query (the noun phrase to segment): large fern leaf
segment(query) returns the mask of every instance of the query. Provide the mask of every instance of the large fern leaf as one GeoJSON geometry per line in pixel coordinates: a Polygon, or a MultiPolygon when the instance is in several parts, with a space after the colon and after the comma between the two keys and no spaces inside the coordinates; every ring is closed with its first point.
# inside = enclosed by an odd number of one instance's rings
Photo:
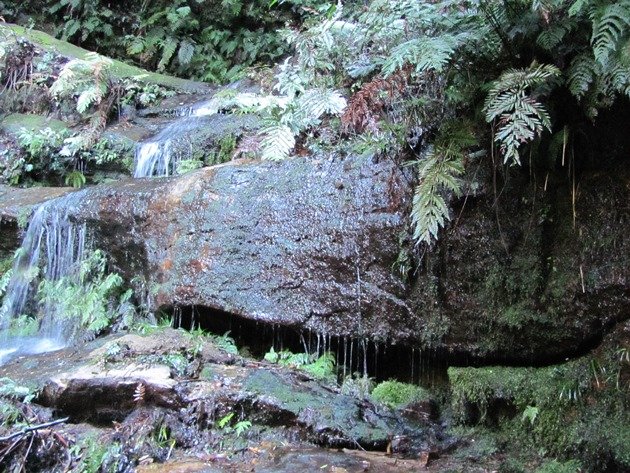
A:
{"type": "Polygon", "coordinates": [[[550,118],[544,106],[529,95],[530,89],[543,84],[552,78],[557,76],[561,73],[555,66],[545,65],[523,69],[512,69],[503,74],[493,85],[484,105],[487,122],[498,121],[498,130],[494,140],[499,144],[506,163],[513,164],[520,164],[519,147],[523,144],[531,141],[541,134],[543,130],[551,128],[550,118]]]}
{"type": "Polygon", "coordinates": [[[178,62],[182,65],[186,65],[190,63],[194,54],[195,50],[195,46],[191,42],[187,40],[180,41],[178,52],[178,62]]]}
{"type": "Polygon", "coordinates": [[[159,42],[162,49],[162,55],[159,62],[157,67],[158,71],[163,71],[168,65],[177,48],[178,44],[177,38],[169,36],[159,42]]]}
{"type": "Polygon", "coordinates": [[[446,222],[450,219],[448,207],[443,195],[449,191],[459,195],[461,187],[458,177],[464,172],[461,156],[446,153],[442,153],[434,148],[422,159],[416,162],[418,166],[419,183],[415,188],[412,206],[413,239],[418,243],[430,244],[437,239],[440,228],[444,227],[446,222]]]}
{"type": "Polygon", "coordinates": [[[306,125],[315,124],[325,114],[338,115],[343,112],[346,106],[346,100],[338,91],[329,89],[311,89],[306,91],[297,98],[295,116],[306,125]]]}
{"type": "Polygon", "coordinates": [[[589,53],[585,53],[577,56],[572,62],[567,72],[567,84],[572,94],[580,100],[588,91],[591,86],[595,81],[600,71],[600,67],[595,61],[594,57],[589,53]]]}
{"type": "Polygon", "coordinates": [[[593,16],[593,32],[591,41],[593,46],[593,50],[596,60],[601,64],[606,64],[611,54],[617,49],[618,43],[622,36],[627,33],[630,26],[630,0],[622,0],[602,7],[596,10],[593,16]]]}
{"type": "Polygon", "coordinates": [[[406,64],[412,64],[418,72],[429,70],[442,70],[451,58],[460,41],[458,37],[449,34],[446,34],[435,37],[426,37],[416,38],[405,42],[393,48],[388,57],[384,60],[382,69],[383,73],[386,77],[392,74],[406,64]]]}

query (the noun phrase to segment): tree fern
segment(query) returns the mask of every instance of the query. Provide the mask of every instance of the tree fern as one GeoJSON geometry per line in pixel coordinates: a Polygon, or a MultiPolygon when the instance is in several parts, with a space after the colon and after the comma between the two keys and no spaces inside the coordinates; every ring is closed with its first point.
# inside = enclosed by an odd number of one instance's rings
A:
{"type": "Polygon", "coordinates": [[[520,164],[519,146],[531,141],[542,133],[545,128],[550,130],[551,126],[550,118],[544,106],[533,98],[530,94],[531,88],[544,84],[552,78],[557,76],[561,73],[555,66],[541,65],[541,66],[524,69],[511,69],[504,73],[493,85],[484,104],[484,108],[487,122],[498,121],[498,130],[494,139],[500,146],[506,163],[513,164],[520,164]]]}

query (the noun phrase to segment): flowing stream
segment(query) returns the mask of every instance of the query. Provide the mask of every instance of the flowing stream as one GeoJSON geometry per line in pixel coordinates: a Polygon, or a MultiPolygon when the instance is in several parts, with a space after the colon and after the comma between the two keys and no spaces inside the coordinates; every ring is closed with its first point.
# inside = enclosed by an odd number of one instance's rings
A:
{"type": "Polygon", "coordinates": [[[81,193],[72,193],[66,196],[48,201],[37,208],[31,219],[14,263],[3,303],[0,309],[0,365],[15,355],[27,353],[32,354],[60,349],[69,344],[79,321],[60,318],[55,305],[42,303],[35,300],[38,285],[42,280],[57,281],[63,278],[78,277],[80,265],[84,258],[86,243],[86,224],[76,224],[71,221],[68,214],[81,197],[81,193]],[[30,330],[25,330],[28,326],[33,327],[34,321],[41,314],[39,329],[34,333],[30,330]]]}
{"type": "Polygon", "coordinates": [[[135,165],[134,178],[170,176],[176,173],[178,163],[183,160],[192,158],[193,154],[192,146],[187,137],[189,133],[202,127],[206,122],[205,118],[209,117],[218,113],[222,103],[220,99],[214,98],[180,110],[180,117],[150,139],[137,145],[135,152],[135,165]]]}

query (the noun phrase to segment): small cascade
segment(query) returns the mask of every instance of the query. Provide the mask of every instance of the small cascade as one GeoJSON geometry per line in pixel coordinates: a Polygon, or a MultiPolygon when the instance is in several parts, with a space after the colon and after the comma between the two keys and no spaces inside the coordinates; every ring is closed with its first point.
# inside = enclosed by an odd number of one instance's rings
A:
{"type": "Polygon", "coordinates": [[[222,103],[220,99],[213,99],[199,103],[181,110],[178,118],[149,140],[138,144],[135,151],[135,169],[134,178],[153,177],[160,177],[172,175],[176,172],[178,161],[192,158],[192,150],[189,142],[186,138],[189,133],[202,127],[205,123],[207,117],[217,114],[222,103]]]}
{"type": "Polygon", "coordinates": [[[0,312],[0,364],[16,354],[30,354],[47,352],[62,348],[69,343],[69,339],[76,331],[78,321],[62,319],[53,306],[47,305],[42,306],[33,299],[41,279],[58,282],[61,278],[78,276],[80,265],[84,258],[86,243],[86,224],[76,224],[70,221],[68,214],[81,197],[80,193],[73,193],[66,196],[46,202],[37,208],[30,222],[12,268],[12,274],[0,312]],[[26,316],[38,317],[40,323],[37,333],[26,336],[15,333],[18,325],[23,325],[26,321],[26,316]]]}

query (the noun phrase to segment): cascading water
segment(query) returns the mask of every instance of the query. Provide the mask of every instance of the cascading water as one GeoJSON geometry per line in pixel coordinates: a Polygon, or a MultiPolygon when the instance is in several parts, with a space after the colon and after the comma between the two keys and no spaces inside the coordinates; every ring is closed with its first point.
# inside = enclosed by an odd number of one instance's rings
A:
{"type": "Polygon", "coordinates": [[[8,284],[3,304],[0,308],[0,365],[11,357],[21,353],[41,353],[62,348],[68,344],[80,321],[65,319],[59,316],[55,307],[49,304],[39,304],[34,299],[38,284],[43,279],[56,282],[62,278],[78,277],[80,266],[85,254],[86,238],[86,224],[76,224],[71,221],[68,214],[81,197],[80,193],[74,193],[46,202],[37,208],[30,222],[13,265],[11,278],[8,284]],[[37,333],[26,336],[16,333],[18,325],[24,322],[25,317],[35,317],[39,322],[37,333]]]}
{"type": "Polygon", "coordinates": [[[138,144],[135,151],[135,166],[134,177],[138,178],[155,176],[160,177],[175,174],[178,161],[192,157],[192,150],[190,144],[186,139],[187,134],[202,127],[205,122],[204,118],[217,114],[222,103],[220,99],[214,98],[208,101],[201,102],[180,111],[180,118],[169,125],[149,140],[138,144]]]}

